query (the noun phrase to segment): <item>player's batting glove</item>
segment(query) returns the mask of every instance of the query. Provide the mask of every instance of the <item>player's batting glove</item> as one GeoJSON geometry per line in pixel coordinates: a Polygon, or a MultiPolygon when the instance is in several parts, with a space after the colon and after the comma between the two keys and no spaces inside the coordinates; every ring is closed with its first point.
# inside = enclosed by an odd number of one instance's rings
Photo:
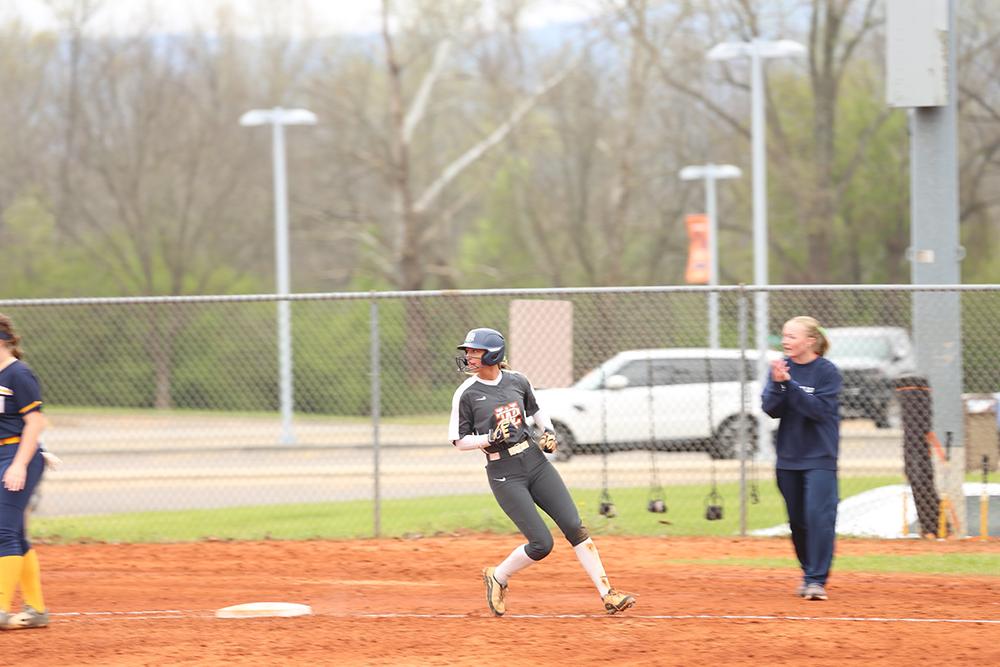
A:
{"type": "Polygon", "coordinates": [[[546,429],[542,434],[539,441],[539,445],[544,452],[549,453],[555,452],[557,447],[557,442],[556,435],[552,430],[546,429]]]}
{"type": "Polygon", "coordinates": [[[505,419],[497,423],[496,427],[488,433],[488,441],[490,445],[502,443],[508,441],[511,435],[510,431],[511,423],[505,419]]]}

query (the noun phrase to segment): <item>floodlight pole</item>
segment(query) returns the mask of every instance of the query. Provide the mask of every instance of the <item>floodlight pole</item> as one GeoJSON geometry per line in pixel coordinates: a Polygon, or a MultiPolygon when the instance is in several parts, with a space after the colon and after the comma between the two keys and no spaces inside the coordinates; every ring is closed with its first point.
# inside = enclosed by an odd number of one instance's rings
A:
{"type": "MultiPolygon", "coordinates": [[[[311,125],[316,123],[316,115],[305,109],[286,109],[276,107],[272,109],[256,109],[245,113],[239,120],[242,126],[272,125],[272,149],[275,237],[276,294],[285,298],[290,292],[290,278],[286,161],[284,126],[289,125],[311,125]]],[[[294,444],[296,440],[293,429],[293,380],[290,302],[282,297],[277,303],[279,375],[279,398],[281,418],[280,444],[294,444]]]]}
{"type": "MultiPolygon", "coordinates": [[[[732,165],[717,165],[709,163],[705,165],[694,165],[683,168],[680,173],[680,179],[685,180],[703,179],[705,183],[706,215],[708,219],[709,273],[709,287],[718,286],[718,231],[716,197],[716,179],[739,178],[742,173],[740,169],[732,165]]],[[[713,290],[709,294],[708,316],[709,324],[709,347],[715,349],[719,347],[719,319],[718,292],[713,290]]]]}
{"type": "MultiPolygon", "coordinates": [[[[705,181],[706,213],[709,224],[709,248],[710,252],[709,273],[709,286],[713,288],[718,285],[718,232],[716,204],[715,176],[706,174],[705,181]]],[[[709,293],[709,347],[715,349],[719,348],[719,332],[718,293],[714,290],[709,293]]]]}
{"type": "MultiPolygon", "coordinates": [[[[752,198],[754,265],[754,283],[759,286],[765,286],[769,283],[768,272],[767,192],[766,155],[766,119],[764,111],[763,68],[759,50],[756,44],[750,50],[751,61],[752,151],[752,182],[753,194],[752,198]]],[[[755,294],[755,320],[756,342],[758,353],[758,380],[766,375],[767,363],[765,352],[768,348],[768,292],[758,291],[755,294]]]]}
{"type": "MultiPolygon", "coordinates": [[[[909,109],[910,169],[910,247],[907,251],[913,285],[957,285],[962,283],[961,264],[966,254],[960,236],[960,194],[958,99],[958,41],[957,0],[886,0],[886,70],[888,106],[909,109]]],[[[962,295],[957,292],[931,290],[912,292],[912,330],[919,372],[927,377],[933,394],[933,429],[943,442],[952,441],[951,463],[940,467],[939,491],[949,496],[958,525],[951,528],[960,536],[966,536],[968,527],[963,487],[965,476],[965,439],[962,295]]]]}
{"type": "MultiPolygon", "coordinates": [[[[758,354],[757,367],[757,379],[763,383],[768,371],[767,351],[768,347],[768,293],[760,289],[768,285],[766,141],[766,119],[764,111],[764,90],[763,59],[805,55],[807,51],[803,45],[789,40],[774,41],[755,39],[750,42],[727,42],[716,45],[706,54],[710,60],[728,60],[749,57],[751,68],[751,108],[753,216],[754,282],[758,289],[755,293],[755,334],[758,354]]],[[[758,425],[758,431],[760,440],[766,431],[767,417],[761,412],[758,425]]]]}

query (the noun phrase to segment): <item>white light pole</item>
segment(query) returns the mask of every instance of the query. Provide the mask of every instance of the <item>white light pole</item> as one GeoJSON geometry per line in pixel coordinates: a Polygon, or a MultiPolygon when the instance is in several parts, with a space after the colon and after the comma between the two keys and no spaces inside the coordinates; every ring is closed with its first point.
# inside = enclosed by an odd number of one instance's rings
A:
{"type": "MultiPolygon", "coordinates": [[[[754,253],[754,283],[761,287],[768,286],[766,152],[765,148],[766,132],[764,105],[764,93],[763,60],[784,57],[804,56],[807,52],[806,47],[799,43],[788,40],[771,41],[756,39],[750,42],[724,42],[713,47],[707,54],[708,60],[723,61],[749,57],[751,62],[752,134],[753,241],[754,253]]],[[[760,382],[766,377],[768,365],[766,352],[768,348],[768,294],[759,290],[755,295],[755,322],[756,344],[758,352],[757,377],[760,382]]],[[[767,418],[762,412],[759,417],[758,432],[762,452],[764,435],[767,431],[767,418]]]]}
{"type": "MultiPolygon", "coordinates": [[[[705,165],[695,165],[684,167],[679,174],[682,181],[704,179],[705,183],[706,213],[708,220],[709,236],[708,240],[709,252],[709,286],[714,287],[718,285],[718,231],[715,181],[721,179],[738,178],[743,174],[738,167],[731,165],[717,165],[709,163],[705,165]]],[[[719,347],[718,293],[712,290],[709,294],[709,347],[714,349],[719,347]]]]}
{"type": "MultiPolygon", "coordinates": [[[[287,195],[286,165],[284,131],[284,125],[314,125],[317,121],[316,115],[305,109],[286,109],[276,107],[272,109],[254,109],[243,114],[239,121],[242,126],[272,125],[272,152],[273,170],[276,270],[276,291],[279,296],[287,296],[290,292],[287,195]]],[[[294,444],[295,439],[292,427],[293,395],[290,302],[286,300],[279,300],[277,305],[278,325],[278,337],[281,426],[281,444],[294,444]]]]}

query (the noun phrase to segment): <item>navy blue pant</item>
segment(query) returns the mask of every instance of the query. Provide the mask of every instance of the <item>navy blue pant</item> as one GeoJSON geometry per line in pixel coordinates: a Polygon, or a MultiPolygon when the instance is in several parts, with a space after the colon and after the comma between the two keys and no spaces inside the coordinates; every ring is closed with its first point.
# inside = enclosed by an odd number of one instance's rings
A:
{"type": "Polygon", "coordinates": [[[831,567],[834,550],[836,519],[839,497],[837,471],[820,469],[800,470],[777,469],[776,473],[778,486],[786,505],[794,548],[804,574],[804,582],[825,585],[831,567]]]}
{"type": "MultiPolygon", "coordinates": [[[[25,533],[25,512],[33,492],[41,479],[44,469],[44,459],[39,450],[28,463],[25,487],[17,492],[8,491],[0,482],[0,557],[9,556],[22,556],[31,548],[25,533]]],[[[12,445],[0,446],[0,480],[12,461],[18,446],[12,445]]]]}
{"type": "Polygon", "coordinates": [[[528,541],[525,550],[528,556],[536,561],[543,559],[550,553],[554,545],[552,536],[536,507],[540,508],[552,518],[571,545],[575,546],[587,540],[590,534],[582,524],[577,508],[560,475],[537,446],[532,445],[522,454],[487,463],[486,469],[491,489],[500,506],[528,541]]]}

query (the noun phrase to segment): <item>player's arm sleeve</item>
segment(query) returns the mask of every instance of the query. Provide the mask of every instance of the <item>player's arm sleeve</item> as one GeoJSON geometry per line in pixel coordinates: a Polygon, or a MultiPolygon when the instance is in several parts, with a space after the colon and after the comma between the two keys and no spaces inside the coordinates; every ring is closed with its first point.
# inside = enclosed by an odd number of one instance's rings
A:
{"type": "Polygon", "coordinates": [[[14,404],[17,408],[18,412],[23,416],[33,412],[40,411],[42,407],[42,401],[40,385],[34,375],[29,372],[23,372],[15,375],[11,382],[14,395],[14,404]]]}
{"type": "Polygon", "coordinates": [[[536,414],[539,410],[539,406],[537,402],[532,384],[526,377],[522,376],[524,385],[524,404],[526,415],[534,418],[537,425],[538,421],[536,414]]]}
{"type": "Polygon", "coordinates": [[[532,416],[535,426],[544,430],[554,431],[554,426],[550,418],[547,413],[543,408],[539,407],[537,411],[532,416]]]}
{"type": "Polygon", "coordinates": [[[462,400],[465,393],[464,387],[460,387],[456,392],[453,398],[451,415],[449,423],[449,439],[456,448],[464,451],[481,449],[489,444],[487,434],[473,434],[473,430],[471,408],[466,401],[462,400]]]}
{"type": "Polygon", "coordinates": [[[487,433],[479,435],[475,434],[469,434],[457,440],[453,441],[454,446],[461,451],[479,450],[489,445],[487,433]]]}
{"type": "Polygon", "coordinates": [[[839,394],[841,389],[842,379],[838,371],[834,368],[829,373],[824,375],[822,382],[817,383],[813,393],[809,393],[803,390],[795,380],[791,380],[787,383],[788,407],[798,411],[808,418],[817,421],[836,416],[839,410],[839,394]]]}
{"type": "Polygon", "coordinates": [[[525,379],[525,383],[526,387],[524,400],[526,413],[537,427],[546,430],[554,431],[554,426],[548,414],[537,402],[533,387],[529,380],[525,379]]]}

